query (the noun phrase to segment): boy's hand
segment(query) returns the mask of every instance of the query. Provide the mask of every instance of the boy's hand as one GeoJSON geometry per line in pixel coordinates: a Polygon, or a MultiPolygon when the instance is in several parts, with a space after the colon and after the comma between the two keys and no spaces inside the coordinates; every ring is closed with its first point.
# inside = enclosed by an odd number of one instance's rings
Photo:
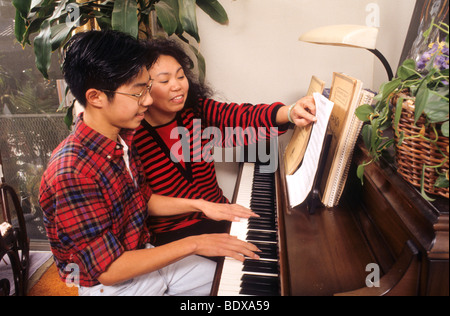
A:
{"type": "Polygon", "coordinates": [[[206,234],[204,235],[187,237],[193,239],[195,246],[196,244],[195,254],[210,257],[230,257],[243,262],[245,260],[245,256],[255,260],[261,258],[254,252],[261,252],[255,245],[240,240],[235,237],[228,234],[206,234]]]}

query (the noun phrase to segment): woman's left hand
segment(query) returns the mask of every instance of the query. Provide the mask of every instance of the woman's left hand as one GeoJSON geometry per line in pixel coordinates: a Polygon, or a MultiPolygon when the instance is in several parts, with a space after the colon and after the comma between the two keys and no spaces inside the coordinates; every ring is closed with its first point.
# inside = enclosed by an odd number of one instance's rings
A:
{"type": "Polygon", "coordinates": [[[216,221],[222,221],[224,220],[232,222],[237,222],[243,219],[247,219],[251,217],[260,217],[251,210],[247,208],[237,204],[229,204],[215,203],[204,201],[204,205],[202,205],[201,210],[207,217],[216,221]]]}

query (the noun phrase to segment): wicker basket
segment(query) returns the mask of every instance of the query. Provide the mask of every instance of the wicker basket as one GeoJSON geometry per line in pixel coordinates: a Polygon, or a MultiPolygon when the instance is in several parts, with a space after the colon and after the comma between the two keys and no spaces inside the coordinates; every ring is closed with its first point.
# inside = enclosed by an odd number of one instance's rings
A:
{"type": "MultiPolygon", "coordinates": [[[[396,145],[396,160],[399,174],[407,181],[416,187],[421,187],[423,165],[434,166],[442,163],[444,157],[434,144],[420,137],[418,137],[404,140],[401,146],[396,145]]],[[[427,139],[435,139],[436,135],[432,129],[424,127],[426,120],[423,115],[414,125],[414,104],[412,100],[407,100],[403,103],[402,112],[398,128],[399,132],[404,132],[405,138],[411,136],[417,135],[422,132],[427,139]]],[[[438,177],[436,170],[432,168],[425,169],[424,188],[425,192],[436,195],[440,195],[449,198],[449,188],[438,188],[434,186],[435,182],[438,177]]],[[[441,151],[448,156],[449,150],[449,137],[439,136],[437,144],[441,151]]],[[[444,172],[449,170],[449,160],[438,170],[444,172]]],[[[399,139],[395,137],[397,144],[399,139]]]]}

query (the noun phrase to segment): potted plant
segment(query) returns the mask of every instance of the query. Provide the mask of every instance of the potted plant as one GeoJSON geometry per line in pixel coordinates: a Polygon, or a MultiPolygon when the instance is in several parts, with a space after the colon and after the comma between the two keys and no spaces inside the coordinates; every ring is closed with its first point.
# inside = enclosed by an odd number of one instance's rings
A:
{"type": "MultiPolygon", "coordinates": [[[[196,43],[200,43],[196,12],[197,5],[215,21],[224,25],[228,24],[228,15],[218,0],[11,0],[16,9],[15,26],[15,38],[24,46],[33,43],[36,62],[36,66],[47,80],[53,51],[62,52],[62,48],[75,32],[93,29],[112,29],[124,32],[141,39],[148,39],[163,36],[170,36],[175,35],[189,47],[197,62],[197,70],[201,81],[205,81],[206,63],[204,58],[196,46],[190,43],[192,38],[196,43]],[[35,35],[33,40],[30,38],[35,35]]],[[[73,119],[74,98],[71,104],[65,104],[65,97],[58,110],[67,109],[67,114],[64,120],[67,126],[71,127],[73,119]]]]}
{"type": "Polygon", "coordinates": [[[197,58],[200,77],[204,79],[205,71],[205,62],[203,57],[196,47],[190,44],[189,37],[200,43],[196,13],[197,6],[209,15],[213,20],[224,25],[228,23],[227,13],[218,0],[11,0],[16,9],[15,26],[15,37],[24,46],[31,43],[31,34],[38,34],[33,41],[34,50],[36,58],[36,66],[47,79],[52,52],[60,50],[70,38],[73,30],[83,26],[89,29],[112,29],[122,31],[143,39],[147,39],[158,36],[158,27],[162,28],[167,36],[175,35],[188,44],[197,58]]]}
{"type": "Polygon", "coordinates": [[[434,27],[439,28],[441,34],[445,35],[445,40],[432,42],[418,62],[411,59],[405,60],[398,70],[397,77],[382,85],[376,99],[376,106],[364,105],[357,109],[356,114],[358,118],[366,123],[362,131],[362,137],[372,159],[359,166],[357,173],[359,178],[363,180],[364,168],[371,163],[378,160],[387,153],[389,148],[395,145],[396,170],[408,181],[416,187],[420,187],[422,195],[428,200],[434,200],[426,194],[438,194],[448,198],[449,194],[449,27],[446,23],[433,24],[424,36],[428,36],[434,27]],[[394,133],[387,133],[391,127],[394,133]]]}

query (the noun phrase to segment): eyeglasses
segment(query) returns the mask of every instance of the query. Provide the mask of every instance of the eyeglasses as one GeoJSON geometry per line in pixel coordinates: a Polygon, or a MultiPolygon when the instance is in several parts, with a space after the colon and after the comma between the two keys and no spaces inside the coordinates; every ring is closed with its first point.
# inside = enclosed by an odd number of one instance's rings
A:
{"type": "Polygon", "coordinates": [[[134,94],[116,91],[102,89],[101,91],[105,92],[109,92],[118,94],[136,97],[138,100],[138,104],[141,105],[143,104],[143,101],[145,97],[150,91],[152,87],[153,83],[153,79],[150,79],[149,83],[146,86],[141,93],[137,94],[134,94]]]}

